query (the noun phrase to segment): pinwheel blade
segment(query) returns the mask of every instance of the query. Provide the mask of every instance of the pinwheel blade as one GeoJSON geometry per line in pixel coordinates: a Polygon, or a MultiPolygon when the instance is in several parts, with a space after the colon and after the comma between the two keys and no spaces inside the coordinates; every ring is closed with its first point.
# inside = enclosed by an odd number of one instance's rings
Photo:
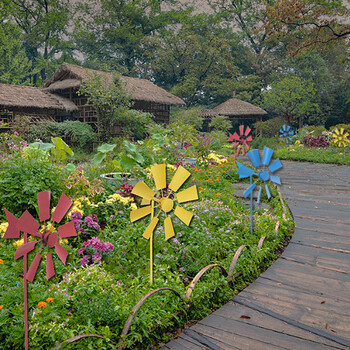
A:
{"type": "Polygon", "coordinates": [[[60,237],[60,238],[64,238],[73,237],[77,236],[76,229],[75,231],[75,226],[73,221],[72,221],[60,226],[57,230],[60,237]]]}
{"type": "Polygon", "coordinates": [[[44,191],[39,193],[38,192],[37,196],[39,212],[39,217],[40,221],[45,221],[50,219],[50,204],[51,192],[49,191],[44,191]]]}
{"type": "Polygon", "coordinates": [[[228,142],[233,142],[234,140],[233,136],[229,131],[229,138],[228,142]]]}
{"type": "Polygon", "coordinates": [[[294,134],[294,130],[291,130],[289,133],[290,136],[293,136],[294,134]]]}
{"type": "Polygon", "coordinates": [[[197,186],[195,185],[194,185],[177,194],[177,199],[178,203],[182,203],[191,201],[199,199],[198,198],[197,186]]]}
{"type": "Polygon", "coordinates": [[[150,205],[150,202],[152,202],[148,199],[142,198],[141,205],[141,206],[150,205]]]}
{"type": "Polygon", "coordinates": [[[24,245],[19,246],[15,253],[14,259],[16,260],[21,257],[30,252],[35,248],[35,244],[39,242],[37,241],[31,241],[31,242],[23,244],[24,245]]]}
{"type": "Polygon", "coordinates": [[[270,191],[268,186],[266,183],[265,187],[268,199],[272,198],[271,197],[270,191]]]}
{"type": "Polygon", "coordinates": [[[280,177],[276,176],[270,175],[270,180],[275,183],[281,185],[281,182],[280,177]]]}
{"type": "Polygon", "coordinates": [[[174,230],[171,219],[170,217],[167,217],[164,221],[165,236],[166,240],[170,239],[170,238],[175,236],[174,230]]]}
{"type": "Polygon", "coordinates": [[[66,214],[73,203],[66,195],[62,193],[62,194],[57,205],[55,210],[52,216],[52,221],[57,222],[55,223],[60,223],[60,222],[65,215],[66,214]]]}
{"type": "Polygon", "coordinates": [[[232,136],[232,141],[239,141],[240,140],[240,136],[235,132],[232,136]]]}
{"type": "Polygon", "coordinates": [[[244,157],[245,153],[245,149],[246,148],[242,147],[242,154],[244,157]]]}
{"type": "Polygon", "coordinates": [[[41,255],[38,253],[37,253],[29,268],[27,273],[26,278],[28,281],[33,282],[34,279],[39,265],[41,260],[41,255]]]}
{"type": "Polygon", "coordinates": [[[56,244],[58,241],[58,233],[56,232],[54,232],[50,234],[48,238],[47,244],[49,248],[53,248],[56,244]]]}
{"type": "Polygon", "coordinates": [[[251,195],[254,190],[256,186],[256,185],[254,182],[253,184],[249,186],[249,187],[244,193],[244,197],[246,198],[250,195],[251,195]]]}
{"type": "Polygon", "coordinates": [[[53,262],[52,254],[50,251],[47,255],[46,260],[46,275],[47,281],[55,275],[54,263],[53,262]]]}
{"type": "Polygon", "coordinates": [[[258,168],[261,164],[261,162],[259,152],[257,149],[255,149],[248,152],[248,155],[254,167],[258,168]]]}
{"type": "Polygon", "coordinates": [[[248,136],[246,139],[246,142],[250,142],[253,141],[253,137],[252,136],[248,136]]]}
{"type": "Polygon", "coordinates": [[[260,187],[258,195],[257,203],[260,203],[262,191],[262,187],[260,187]]]}
{"type": "Polygon", "coordinates": [[[271,158],[274,152],[273,150],[267,147],[264,147],[263,155],[262,164],[266,166],[270,163],[271,158]]]}
{"type": "Polygon", "coordinates": [[[131,193],[140,197],[150,200],[155,196],[155,192],[147,186],[144,182],[140,181],[134,187],[131,193]]]}
{"type": "Polygon", "coordinates": [[[283,131],[287,131],[288,129],[289,128],[285,125],[282,126],[283,131]]]}
{"type": "Polygon", "coordinates": [[[246,178],[253,175],[256,175],[254,171],[246,166],[238,162],[237,163],[238,169],[237,174],[238,174],[240,179],[242,178],[246,178]]]}
{"type": "Polygon", "coordinates": [[[280,159],[276,159],[268,168],[272,173],[278,170],[283,167],[282,163],[281,163],[280,159]]]}
{"type": "Polygon", "coordinates": [[[251,132],[251,128],[249,127],[247,127],[245,133],[243,134],[247,137],[250,132],[251,132]]]}
{"type": "Polygon", "coordinates": [[[153,233],[155,228],[159,221],[160,220],[156,217],[154,217],[151,221],[149,225],[146,229],[143,234],[143,237],[148,240],[151,236],[153,233]]]}
{"type": "Polygon", "coordinates": [[[172,179],[170,185],[169,183],[169,187],[172,191],[177,192],[177,191],[183,184],[188,178],[191,174],[190,172],[180,165],[177,170],[172,179]]]}
{"type": "Polygon", "coordinates": [[[32,236],[41,237],[41,234],[39,233],[38,232],[40,225],[27,210],[22,215],[19,220],[19,227],[21,231],[31,234],[32,236]]]}
{"type": "Polygon", "coordinates": [[[240,136],[243,136],[244,134],[244,125],[240,125],[239,128],[239,132],[240,136]]]}
{"type": "Polygon", "coordinates": [[[160,164],[158,165],[153,165],[151,168],[151,172],[153,176],[155,183],[157,191],[158,190],[166,188],[166,165],[164,164],[160,164]]]}
{"type": "Polygon", "coordinates": [[[182,222],[188,226],[189,226],[193,216],[193,214],[188,211],[184,209],[179,206],[178,205],[175,209],[174,213],[182,222]]]}
{"type": "Polygon", "coordinates": [[[18,238],[20,237],[20,230],[19,219],[14,215],[6,209],[4,209],[6,216],[8,224],[8,226],[5,233],[3,238],[7,239],[18,238]]]}
{"type": "Polygon", "coordinates": [[[138,220],[150,214],[151,214],[152,209],[151,206],[147,206],[139,209],[133,210],[130,213],[130,218],[131,222],[137,221],[138,220]]]}
{"type": "Polygon", "coordinates": [[[66,264],[66,260],[68,256],[68,253],[66,249],[62,247],[59,243],[56,243],[55,247],[55,251],[58,256],[64,265],[66,264]]]}

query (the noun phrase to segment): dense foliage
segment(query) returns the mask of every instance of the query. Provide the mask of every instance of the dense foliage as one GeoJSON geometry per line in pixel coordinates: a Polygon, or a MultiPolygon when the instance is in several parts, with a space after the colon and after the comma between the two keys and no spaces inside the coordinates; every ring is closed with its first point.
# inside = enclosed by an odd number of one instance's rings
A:
{"type": "MultiPolygon", "coordinates": [[[[271,186],[273,198],[269,201],[263,196],[267,209],[256,208],[254,215],[254,233],[250,234],[249,206],[235,195],[232,184],[239,181],[235,159],[215,153],[211,147],[215,143],[194,130],[187,134],[188,140],[182,138],[189,125],[174,124],[174,129],[158,129],[159,133],[136,143],[128,141],[113,145],[102,145],[99,152],[103,154],[98,167],[90,164],[70,169],[64,160],[60,162],[48,151],[22,145],[23,140],[18,136],[4,141],[5,149],[0,174],[1,204],[19,217],[26,208],[38,219],[36,193],[43,190],[52,190],[51,208],[57,204],[59,194],[62,190],[75,202],[62,223],[72,220],[78,236],[58,241],[70,253],[65,266],[54,253],[56,276],[47,281],[44,275],[45,265],[41,262],[35,281],[29,284],[29,336],[31,348],[52,348],[67,339],[80,334],[97,334],[102,338],[87,338],[67,346],[71,349],[96,348],[114,348],[119,343],[122,329],[133,307],[145,294],[157,288],[166,287],[174,289],[180,296],[167,292],[154,295],[139,310],[126,337],[122,339],[129,348],[147,348],[169,338],[169,332],[190,321],[201,318],[228,300],[248,284],[273,261],[286,236],[290,235],[293,222],[289,214],[285,217],[276,189],[271,186]],[[154,182],[150,175],[150,165],[167,162],[167,184],[173,177],[178,165],[183,164],[192,174],[181,189],[197,185],[200,200],[180,205],[194,214],[191,224],[187,226],[170,211],[170,215],[176,235],[167,242],[164,238],[163,221],[168,214],[159,214],[160,224],[154,232],[154,285],[149,284],[149,245],[142,235],[149,223],[149,216],[131,224],[130,213],[140,206],[140,199],[131,194],[132,185],[123,183],[120,177],[111,178],[111,183],[98,179],[101,173],[128,170],[133,176],[143,180],[149,187],[154,188],[154,182]],[[199,282],[193,292],[190,303],[182,302],[187,288],[200,269],[211,263],[219,263],[228,270],[235,252],[242,243],[248,246],[238,260],[235,272],[242,272],[236,280],[234,290],[229,287],[226,279],[216,270],[211,270],[199,282]],[[197,166],[186,165],[186,157],[197,157],[197,166]],[[262,250],[256,247],[262,235],[267,235],[262,250]],[[274,232],[278,220],[280,224],[278,232],[274,232]],[[12,147],[14,141],[21,146],[12,147]]],[[[20,348],[23,343],[23,284],[19,276],[23,271],[23,259],[13,260],[14,253],[24,240],[2,240],[8,225],[2,212],[0,224],[0,340],[3,349],[20,348]]],[[[30,264],[40,247],[36,247],[28,256],[30,264]]],[[[56,224],[46,221],[46,229],[52,232],[56,224]]]]}

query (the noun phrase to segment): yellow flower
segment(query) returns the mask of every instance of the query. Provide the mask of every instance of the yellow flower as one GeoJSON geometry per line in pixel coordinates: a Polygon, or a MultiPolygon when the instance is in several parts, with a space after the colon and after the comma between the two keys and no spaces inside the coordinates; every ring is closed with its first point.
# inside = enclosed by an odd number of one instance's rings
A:
{"type": "Polygon", "coordinates": [[[130,207],[132,211],[133,210],[136,210],[137,208],[136,204],[135,203],[131,203],[130,207]]]}
{"type": "Polygon", "coordinates": [[[38,307],[41,308],[46,308],[47,305],[46,302],[41,301],[41,302],[38,303],[38,307]]]}
{"type": "Polygon", "coordinates": [[[3,265],[4,263],[2,259],[0,259],[0,265],[3,265]]]}
{"type": "Polygon", "coordinates": [[[60,237],[59,242],[59,244],[63,244],[67,245],[69,243],[67,239],[61,239],[60,237]]]}
{"type": "Polygon", "coordinates": [[[2,223],[0,225],[0,234],[2,238],[5,233],[8,227],[8,223],[6,222],[2,223]]]}
{"type": "Polygon", "coordinates": [[[13,245],[16,249],[20,246],[24,244],[24,239],[22,239],[15,241],[13,244],[13,245]]]}
{"type": "Polygon", "coordinates": [[[55,300],[51,297],[48,297],[46,300],[46,302],[50,303],[48,302],[52,302],[55,300]]]}

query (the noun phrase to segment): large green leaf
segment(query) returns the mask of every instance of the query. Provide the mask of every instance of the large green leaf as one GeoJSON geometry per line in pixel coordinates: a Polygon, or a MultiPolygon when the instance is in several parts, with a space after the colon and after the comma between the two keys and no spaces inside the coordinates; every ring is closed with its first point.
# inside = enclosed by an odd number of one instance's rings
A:
{"type": "Polygon", "coordinates": [[[136,161],[128,156],[124,155],[121,155],[120,160],[120,164],[122,168],[126,170],[130,170],[136,165],[136,161]]]}
{"type": "Polygon", "coordinates": [[[112,144],[102,144],[104,145],[100,145],[97,149],[97,151],[103,153],[107,153],[113,151],[116,146],[114,143],[114,145],[112,144]]]}
{"type": "Polygon", "coordinates": [[[93,165],[96,166],[100,164],[105,158],[106,157],[106,153],[96,153],[93,158],[93,165]]]}
{"type": "Polygon", "coordinates": [[[46,151],[50,151],[50,149],[55,147],[54,144],[50,143],[43,143],[39,142],[35,142],[28,145],[31,147],[35,147],[33,148],[41,149],[46,151]]]}

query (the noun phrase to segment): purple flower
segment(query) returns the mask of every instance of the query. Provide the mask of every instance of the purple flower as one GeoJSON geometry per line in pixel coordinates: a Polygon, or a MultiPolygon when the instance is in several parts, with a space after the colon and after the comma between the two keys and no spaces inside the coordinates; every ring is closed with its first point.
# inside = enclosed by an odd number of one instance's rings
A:
{"type": "Polygon", "coordinates": [[[184,272],[185,270],[185,268],[184,267],[180,267],[179,270],[180,271],[184,272]]]}
{"type": "Polygon", "coordinates": [[[85,250],[85,248],[83,247],[79,249],[77,255],[79,255],[83,254],[83,253],[85,250]]]}
{"type": "Polygon", "coordinates": [[[89,256],[85,255],[81,260],[80,263],[82,267],[87,265],[89,262],[89,256]]]}
{"type": "Polygon", "coordinates": [[[100,253],[96,252],[92,258],[92,261],[95,262],[99,262],[101,261],[102,255],[100,253]]]}

